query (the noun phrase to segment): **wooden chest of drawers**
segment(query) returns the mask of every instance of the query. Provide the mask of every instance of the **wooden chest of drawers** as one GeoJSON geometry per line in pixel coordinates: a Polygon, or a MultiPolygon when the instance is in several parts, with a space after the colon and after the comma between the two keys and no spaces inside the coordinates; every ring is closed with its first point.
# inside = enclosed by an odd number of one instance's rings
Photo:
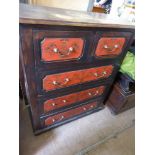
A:
{"type": "Polygon", "coordinates": [[[97,111],[104,107],[104,102],[108,94],[110,88],[118,71],[120,65],[125,55],[128,48],[132,42],[134,35],[134,27],[130,25],[114,24],[106,24],[103,22],[94,18],[92,14],[61,10],[53,9],[49,8],[29,6],[24,4],[20,6],[20,80],[23,91],[30,106],[30,112],[34,133],[38,134],[42,132],[87,115],[97,111]],[[81,16],[85,19],[78,21],[76,18],[81,16]],[[75,17],[71,17],[72,13],[75,17]]]}

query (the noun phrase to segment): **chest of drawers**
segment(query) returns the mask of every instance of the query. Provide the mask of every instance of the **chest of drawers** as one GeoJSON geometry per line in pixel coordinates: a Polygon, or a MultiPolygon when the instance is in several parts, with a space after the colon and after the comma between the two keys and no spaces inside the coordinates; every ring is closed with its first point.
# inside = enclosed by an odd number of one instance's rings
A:
{"type": "Polygon", "coordinates": [[[29,105],[30,114],[33,128],[35,134],[38,134],[42,132],[79,118],[97,111],[103,109],[106,98],[117,73],[120,65],[125,55],[128,48],[132,42],[134,35],[134,26],[127,24],[113,23],[109,21],[107,22],[103,15],[84,13],[74,11],[53,9],[42,7],[36,7],[22,4],[20,7],[20,80],[23,92],[24,92],[29,105]],[[103,22],[99,19],[103,17],[103,22]]]}

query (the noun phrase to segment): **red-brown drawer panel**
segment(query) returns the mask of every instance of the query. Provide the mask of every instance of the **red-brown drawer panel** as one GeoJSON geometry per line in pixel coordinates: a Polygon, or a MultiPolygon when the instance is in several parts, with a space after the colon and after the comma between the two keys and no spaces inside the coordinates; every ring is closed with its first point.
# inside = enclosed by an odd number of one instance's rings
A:
{"type": "Polygon", "coordinates": [[[95,54],[97,55],[95,56],[104,56],[119,55],[122,51],[122,49],[125,42],[125,38],[114,38],[104,37],[100,39],[97,46],[95,54]]]}
{"type": "Polygon", "coordinates": [[[43,90],[47,91],[54,90],[60,88],[67,87],[73,85],[82,83],[91,81],[100,79],[101,78],[107,78],[111,75],[113,70],[113,66],[111,65],[107,66],[105,66],[94,68],[93,68],[82,70],[72,71],[63,73],[48,75],[45,76],[43,80],[43,90]]]}
{"type": "Polygon", "coordinates": [[[90,81],[97,80],[101,78],[107,78],[111,75],[113,70],[113,66],[111,65],[107,66],[105,66],[94,68],[83,70],[82,75],[82,83],[85,82],[90,81]]]}
{"type": "Polygon", "coordinates": [[[96,108],[97,106],[97,102],[95,102],[85,105],[82,106],[68,111],[52,116],[49,117],[45,119],[45,126],[48,126],[53,124],[67,119],[75,116],[90,110],[96,108]]]}
{"type": "Polygon", "coordinates": [[[63,60],[76,59],[81,57],[84,44],[84,43],[83,39],[79,38],[45,38],[41,43],[41,56],[43,61],[58,61],[63,60]]]}
{"type": "Polygon", "coordinates": [[[77,102],[77,95],[75,94],[72,94],[68,95],[52,99],[48,100],[44,102],[44,111],[45,113],[50,111],[53,110],[57,109],[61,107],[63,107],[67,105],[69,105],[73,103],[77,102]]]}
{"type": "Polygon", "coordinates": [[[43,103],[44,107],[44,111],[45,113],[50,111],[53,110],[57,109],[61,107],[68,106],[66,105],[75,104],[73,103],[83,101],[87,99],[88,99],[101,95],[104,91],[105,87],[104,86],[100,86],[100,87],[93,88],[86,90],[71,94],[67,95],[52,99],[48,100],[43,103]]]}
{"type": "Polygon", "coordinates": [[[105,88],[104,86],[100,86],[100,87],[93,88],[83,91],[79,92],[78,97],[78,101],[81,102],[79,101],[84,101],[84,100],[92,98],[100,95],[104,92],[105,88]]]}

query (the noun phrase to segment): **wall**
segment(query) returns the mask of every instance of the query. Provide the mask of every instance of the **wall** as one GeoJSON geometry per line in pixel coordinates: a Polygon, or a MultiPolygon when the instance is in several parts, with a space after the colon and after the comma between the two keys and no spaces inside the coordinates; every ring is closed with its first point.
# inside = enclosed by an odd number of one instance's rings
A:
{"type": "Polygon", "coordinates": [[[89,0],[29,0],[29,4],[33,4],[38,5],[52,7],[61,8],[75,10],[83,11],[87,11],[88,6],[89,2],[89,0]]]}

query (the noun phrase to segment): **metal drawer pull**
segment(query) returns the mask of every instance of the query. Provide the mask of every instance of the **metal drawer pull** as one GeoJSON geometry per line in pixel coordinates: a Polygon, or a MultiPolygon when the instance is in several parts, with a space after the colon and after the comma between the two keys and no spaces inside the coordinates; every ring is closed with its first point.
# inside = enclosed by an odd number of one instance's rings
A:
{"type": "Polygon", "coordinates": [[[104,70],[102,74],[106,75],[108,73],[105,71],[104,70]]]}
{"type": "Polygon", "coordinates": [[[110,52],[113,52],[113,49],[115,49],[119,47],[119,45],[117,44],[115,44],[114,47],[108,47],[108,45],[104,45],[103,47],[105,47],[103,48],[110,52]]]}
{"type": "Polygon", "coordinates": [[[116,48],[120,47],[116,44],[116,45],[113,46],[116,48]]]}
{"type": "Polygon", "coordinates": [[[66,78],[65,81],[68,82],[69,82],[69,78],[66,78]]]}
{"type": "Polygon", "coordinates": [[[57,105],[54,103],[48,103],[48,105],[53,106],[57,105]]]}
{"type": "Polygon", "coordinates": [[[64,119],[64,118],[63,114],[60,119],[60,120],[64,119]]]}
{"type": "Polygon", "coordinates": [[[69,47],[68,51],[69,49],[69,52],[71,52],[75,49],[73,47],[69,47]]]}
{"type": "Polygon", "coordinates": [[[53,81],[52,83],[53,85],[62,86],[66,84],[70,81],[69,78],[66,78],[64,81],[64,83],[60,83],[56,81],[53,81]]]}
{"type": "Polygon", "coordinates": [[[55,103],[50,104],[53,106],[55,106],[55,103]]]}
{"type": "Polygon", "coordinates": [[[102,77],[108,73],[105,71],[104,70],[100,76],[98,73],[94,73],[94,76],[98,77],[102,77]]]}
{"type": "Polygon", "coordinates": [[[104,45],[104,48],[107,49],[109,47],[106,45],[104,45]]]}
{"type": "Polygon", "coordinates": [[[89,92],[88,95],[91,96],[92,96],[92,93],[89,92]]]}
{"type": "Polygon", "coordinates": [[[58,85],[57,81],[55,81],[51,82],[55,85],[58,85]]]}
{"type": "Polygon", "coordinates": [[[64,100],[62,101],[65,103],[68,101],[64,100]]]}
{"type": "Polygon", "coordinates": [[[97,89],[96,93],[93,94],[89,92],[88,95],[91,96],[96,96],[99,92],[97,89]]]}
{"type": "Polygon", "coordinates": [[[95,76],[98,77],[98,73],[94,73],[95,76]]]}
{"type": "Polygon", "coordinates": [[[83,110],[86,111],[86,109],[87,108],[83,107],[83,110]]]}
{"type": "Polygon", "coordinates": [[[100,92],[97,90],[96,93],[97,94],[100,92]]]}
{"type": "Polygon", "coordinates": [[[53,48],[53,52],[56,53],[58,53],[58,49],[57,48],[53,48]]]}
{"type": "Polygon", "coordinates": [[[54,53],[58,53],[60,57],[61,56],[62,57],[70,55],[70,53],[74,51],[74,48],[73,47],[69,47],[68,50],[61,51],[57,48],[55,48],[57,47],[53,48],[53,51],[54,53]]]}

